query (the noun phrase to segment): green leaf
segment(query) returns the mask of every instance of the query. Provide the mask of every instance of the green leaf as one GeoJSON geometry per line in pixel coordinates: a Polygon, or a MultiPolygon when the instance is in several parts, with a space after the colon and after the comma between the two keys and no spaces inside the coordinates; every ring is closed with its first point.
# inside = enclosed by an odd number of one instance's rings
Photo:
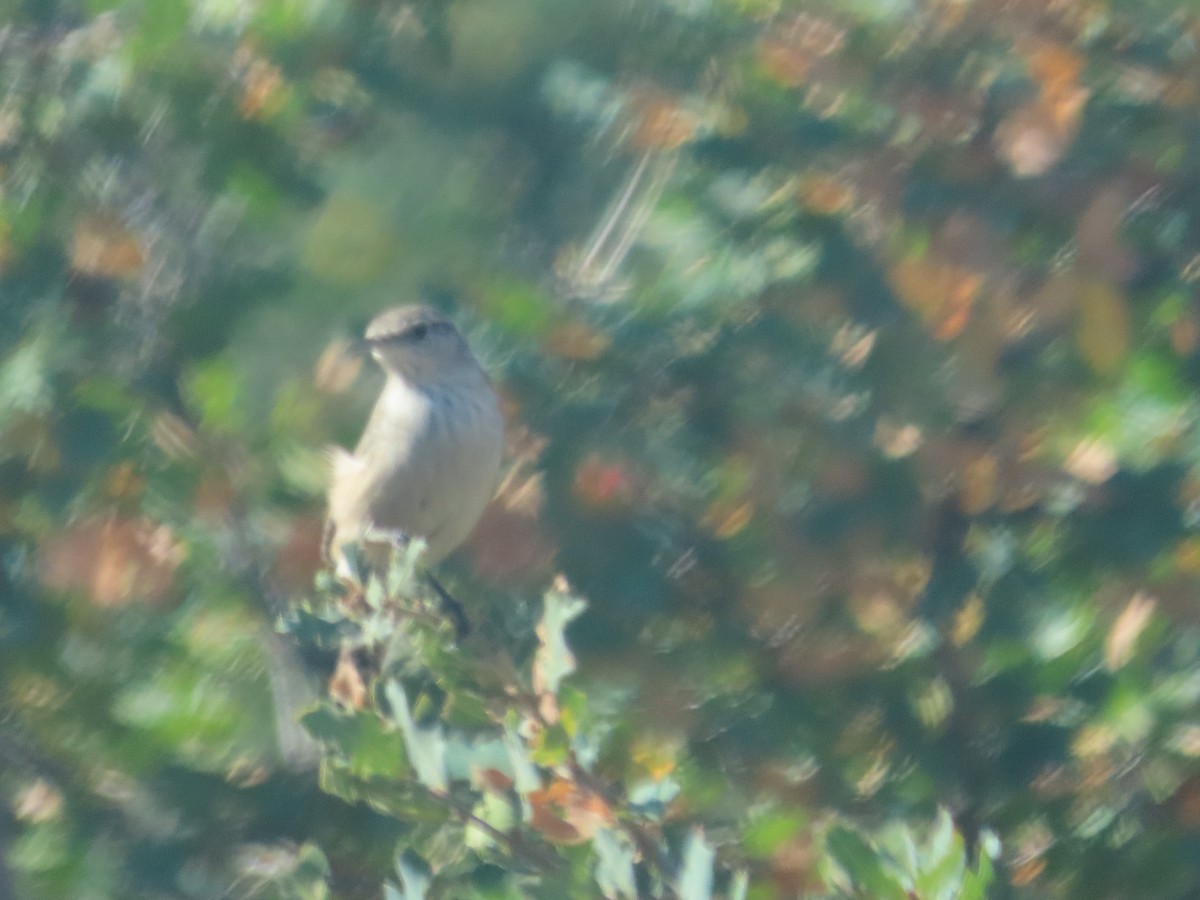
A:
{"type": "Polygon", "coordinates": [[[551,768],[565,762],[571,747],[570,737],[560,725],[546,727],[537,737],[536,742],[530,753],[530,758],[540,766],[551,768]]]}
{"type": "Polygon", "coordinates": [[[981,840],[981,847],[978,865],[974,871],[968,871],[964,874],[958,895],[954,900],[986,900],[989,888],[994,878],[994,869],[991,856],[983,850],[981,840]]]}
{"type": "Polygon", "coordinates": [[[483,306],[488,318],[497,325],[518,335],[530,338],[542,337],[550,328],[553,321],[554,304],[551,298],[533,285],[517,281],[508,281],[493,285],[484,299],[483,306]]]}
{"type": "Polygon", "coordinates": [[[715,850],[707,841],[702,831],[696,828],[689,836],[684,852],[684,858],[677,882],[677,891],[681,900],[708,900],[712,897],[713,869],[715,858],[715,850]]]}
{"type": "Polygon", "coordinates": [[[390,900],[425,900],[432,881],[432,874],[426,861],[407,848],[396,857],[396,870],[401,882],[401,889],[396,893],[393,888],[388,892],[390,900]]]}
{"type": "Polygon", "coordinates": [[[329,897],[328,881],[331,874],[331,868],[323,852],[315,843],[305,843],[298,852],[289,887],[300,900],[324,900],[329,897]]]}
{"type": "Polygon", "coordinates": [[[877,900],[907,900],[908,892],[895,873],[889,870],[880,854],[856,831],[840,825],[831,829],[825,838],[825,849],[831,858],[841,869],[856,889],[855,894],[877,900]]]}
{"type": "Polygon", "coordinates": [[[185,395],[191,407],[199,416],[203,424],[219,431],[237,431],[244,425],[244,387],[241,377],[229,360],[218,357],[193,365],[185,375],[183,385],[185,395]]]}
{"type": "Polygon", "coordinates": [[[301,724],[315,740],[331,746],[342,766],[356,778],[365,779],[377,776],[395,778],[403,776],[406,772],[404,745],[400,735],[386,729],[378,716],[370,713],[345,714],[326,705],[304,715],[300,720],[301,724]]]}
{"type": "Polygon", "coordinates": [[[949,813],[943,809],[939,811],[938,820],[925,852],[921,870],[915,874],[913,886],[918,896],[951,900],[959,895],[963,876],[966,867],[965,848],[961,835],[956,831],[949,813]]]}
{"type": "Polygon", "coordinates": [[[517,731],[519,717],[513,712],[505,720],[504,746],[512,768],[515,790],[522,796],[540,788],[542,784],[538,770],[531,760],[526,744],[517,731]]]}
{"type": "Polygon", "coordinates": [[[623,832],[605,828],[600,828],[593,837],[593,847],[597,858],[595,870],[596,883],[606,898],[616,898],[620,900],[635,900],[637,893],[634,866],[636,849],[631,839],[623,832]]]}
{"type": "Polygon", "coordinates": [[[575,671],[576,661],[566,641],[565,628],[586,609],[586,601],[556,588],[547,592],[544,598],[542,619],[538,631],[541,642],[537,655],[536,668],[541,677],[541,689],[556,694],[563,678],[575,671]]]}
{"type": "Polygon", "coordinates": [[[20,342],[0,364],[0,413],[24,412],[35,413],[49,409],[53,398],[50,383],[53,365],[51,354],[53,343],[53,335],[41,333],[20,342]]]}
{"type": "Polygon", "coordinates": [[[772,810],[753,819],[746,827],[743,838],[743,845],[747,853],[757,858],[769,858],[787,841],[799,832],[807,823],[808,817],[796,810],[772,810]]]}
{"type": "Polygon", "coordinates": [[[422,783],[432,791],[445,792],[449,786],[446,764],[447,741],[440,723],[428,728],[419,727],[413,718],[403,686],[395,679],[390,679],[385,686],[384,692],[392,711],[392,716],[400,727],[409,759],[422,783]]]}
{"type": "Polygon", "coordinates": [[[744,869],[735,872],[732,877],[730,886],[727,892],[727,896],[728,900],[747,900],[749,892],[750,880],[749,872],[744,869]]]}
{"type": "Polygon", "coordinates": [[[485,699],[475,692],[465,689],[456,689],[448,693],[441,715],[446,723],[464,731],[472,731],[488,729],[495,724],[485,699]]]}
{"type": "Polygon", "coordinates": [[[361,803],[406,823],[442,825],[453,819],[449,807],[413,781],[406,781],[391,777],[357,778],[343,766],[327,758],[322,764],[318,781],[322,790],[351,804],[361,803]]]}
{"type": "MultiPolygon", "coordinates": [[[[473,809],[473,813],[478,819],[502,833],[507,833],[513,828],[515,816],[512,802],[506,797],[487,790],[473,809]]],[[[464,839],[467,846],[474,850],[482,850],[495,846],[495,841],[491,833],[473,822],[468,822],[465,830],[464,839]]]]}

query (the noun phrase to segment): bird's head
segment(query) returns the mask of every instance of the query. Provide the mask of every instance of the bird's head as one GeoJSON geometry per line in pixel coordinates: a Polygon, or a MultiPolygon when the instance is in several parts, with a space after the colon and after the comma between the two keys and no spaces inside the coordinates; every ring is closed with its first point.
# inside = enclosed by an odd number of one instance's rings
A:
{"type": "Polygon", "coordinates": [[[387,310],[373,319],[365,330],[364,341],[373,357],[385,371],[416,385],[432,384],[476,372],[478,366],[465,340],[450,320],[435,308],[424,305],[404,305],[387,310]]]}

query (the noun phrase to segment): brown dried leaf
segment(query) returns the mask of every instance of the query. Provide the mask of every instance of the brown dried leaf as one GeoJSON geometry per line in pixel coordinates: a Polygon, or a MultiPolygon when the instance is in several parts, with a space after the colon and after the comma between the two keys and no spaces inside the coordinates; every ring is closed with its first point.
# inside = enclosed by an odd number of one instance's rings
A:
{"type": "Polygon", "coordinates": [[[838,52],[845,44],[847,30],[831,20],[805,12],[775,25],[758,46],[758,60],[769,79],[784,86],[797,87],[805,81],[814,62],[838,52]]]}
{"type": "Polygon", "coordinates": [[[655,92],[649,92],[635,100],[635,121],[631,144],[637,149],[649,151],[670,151],[685,145],[695,137],[700,123],[696,115],[682,106],[677,100],[655,92]]]}
{"type": "Polygon", "coordinates": [[[1014,886],[1019,887],[1028,886],[1038,879],[1046,867],[1046,861],[1042,856],[1020,862],[1010,869],[1009,881],[1014,886]]]}
{"type": "Polygon", "coordinates": [[[367,692],[365,683],[349,648],[344,647],[341,652],[334,672],[329,683],[329,695],[334,701],[351,710],[360,711],[365,707],[367,692]]]}
{"type": "Polygon", "coordinates": [[[581,323],[570,322],[557,326],[550,331],[546,338],[546,348],[551,352],[566,359],[581,361],[594,361],[605,353],[611,344],[611,339],[604,333],[581,323]]]}
{"type": "Polygon", "coordinates": [[[71,247],[71,265],[74,270],[83,274],[106,278],[132,278],[140,272],[144,264],[144,257],[138,241],[116,216],[109,214],[94,214],[83,217],[76,223],[71,247]]]}
{"type": "Polygon", "coordinates": [[[1156,599],[1142,592],[1137,592],[1118,616],[1110,629],[1105,641],[1105,661],[1107,669],[1114,671],[1126,665],[1131,659],[1138,639],[1144,631],[1157,605],[1156,599]]]}
{"type": "Polygon", "coordinates": [[[983,601],[979,594],[973,592],[967,597],[966,601],[954,616],[951,631],[951,638],[954,644],[960,647],[972,640],[979,631],[983,623],[985,615],[985,610],[983,601]]]}
{"type": "Polygon", "coordinates": [[[990,453],[980,455],[968,463],[962,472],[959,494],[960,507],[965,514],[972,516],[981,514],[993,506],[997,498],[999,466],[997,457],[990,453]]]}
{"type": "Polygon", "coordinates": [[[291,95],[291,88],[286,82],[280,68],[268,60],[261,58],[255,58],[249,62],[242,74],[241,85],[242,91],[238,104],[239,115],[246,119],[269,120],[284,109],[291,95]]]}
{"type": "Polygon", "coordinates": [[[1039,85],[1040,92],[1044,95],[1057,96],[1076,90],[1083,68],[1084,62],[1082,57],[1070,47],[1040,38],[1031,38],[1024,41],[1020,49],[1024,54],[1031,73],[1039,85]]]}
{"type": "Polygon", "coordinates": [[[478,789],[500,795],[506,795],[512,788],[514,783],[512,778],[506,774],[494,768],[484,768],[474,767],[471,773],[472,784],[478,789]]]}
{"type": "Polygon", "coordinates": [[[114,466],[109,472],[107,478],[106,491],[109,497],[116,499],[127,499],[134,498],[140,495],[145,485],[145,480],[136,471],[132,462],[126,461],[114,466]]]}
{"type": "Polygon", "coordinates": [[[69,591],[84,591],[93,603],[102,607],[117,607],[133,601],[159,602],[167,597],[173,587],[175,571],[186,556],[185,546],[176,541],[170,528],[144,519],[128,519],[113,516],[85,520],[44,543],[39,555],[39,573],[43,584],[52,590],[69,591]]]}

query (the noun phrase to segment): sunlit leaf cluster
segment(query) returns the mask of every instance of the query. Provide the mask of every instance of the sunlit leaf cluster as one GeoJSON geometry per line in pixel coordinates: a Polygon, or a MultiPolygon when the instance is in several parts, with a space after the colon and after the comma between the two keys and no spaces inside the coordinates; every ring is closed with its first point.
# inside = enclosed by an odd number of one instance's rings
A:
{"type": "Polygon", "coordinates": [[[1200,21],[1190,4],[1019,0],[598,0],[13,0],[0,6],[0,897],[62,897],[859,897],[1170,898],[1200,895],[1200,678],[1200,404],[1200,232],[1195,205],[1200,21]],[[336,579],[319,554],[328,445],[354,442],[379,380],[350,342],[379,308],[421,296],[452,314],[496,381],[508,422],[506,462],[496,498],[469,543],[438,573],[467,609],[473,631],[457,639],[419,573],[417,541],[390,568],[336,579]]]}

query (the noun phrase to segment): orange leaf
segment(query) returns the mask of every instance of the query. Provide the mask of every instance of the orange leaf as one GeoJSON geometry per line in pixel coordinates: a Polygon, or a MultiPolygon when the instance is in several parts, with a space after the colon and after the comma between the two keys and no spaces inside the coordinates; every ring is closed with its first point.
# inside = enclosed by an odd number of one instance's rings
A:
{"type": "Polygon", "coordinates": [[[552,842],[569,845],[584,843],[590,839],[599,828],[611,826],[615,821],[612,810],[603,798],[571,781],[559,778],[554,780],[549,787],[531,792],[526,796],[531,808],[530,825],[552,842]]]}
{"type": "Polygon", "coordinates": [[[1047,40],[1033,39],[1026,43],[1023,49],[1030,71],[1044,96],[1058,96],[1072,91],[1077,87],[1084,63],[1082,57],[1071,48],[1047,40]]]}
{"type": "Polygon", "coordinates": [[[973,270],[927,257],[910,257],[900,261],[890,272],[892,286],[903,306],[920,316],[933,336],[940,340],[949,340],[961,333],[968,320],[975,300],[983,283],[983,276],[973,270]]]}

